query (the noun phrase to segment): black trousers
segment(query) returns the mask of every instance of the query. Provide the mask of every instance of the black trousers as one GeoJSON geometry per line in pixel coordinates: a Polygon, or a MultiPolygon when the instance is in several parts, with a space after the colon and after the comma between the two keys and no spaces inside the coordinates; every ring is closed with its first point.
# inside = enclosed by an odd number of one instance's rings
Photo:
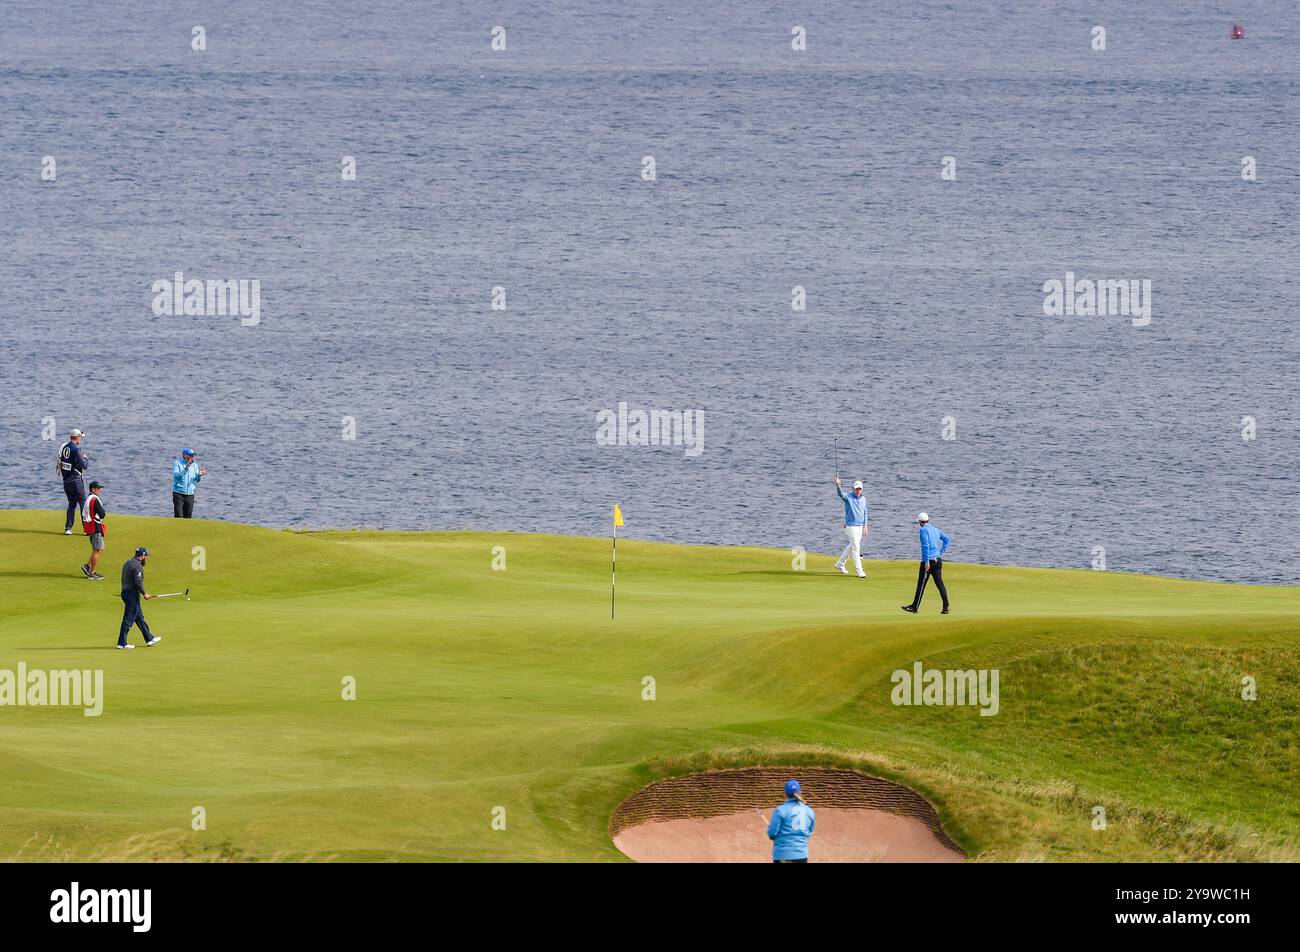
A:
{"type": "Polygon", "coordinates": [[[192,518],[195,499],[195,494],[184,494],[173,492],[173,500],[174,514],[175,518],[192,518]]]}
{"type": "Polygon", "coordinates": [[[948,595],[942,577],[942,558],[934,558],[928,564],[929,572],[927,573],[927,562],[919,562],[917,586],[912,606],[913,610],[919,610],[926,583],[929,577],[933,577],[943,601],[943,608],[947,609],[949,605],[948,595]]]}
{"type": "Polygon", "coordinates": [[[127,636],[133,624],[138,626],[146,641],[152,637],[151,633],[142,611],[140,594],[133,590],[125,590],[120,594],[124,604],[124,613],[119,634],[118,645],[127,645],[127,636]]]}
{"type": "Polygon", "coordinates": [[[65,531],[72,528],[77,514],[84,506],[87,500],[87,496],[82,476],[77,473],[63,479],[63,488],[68,501],[65,524],[65,531]]]}

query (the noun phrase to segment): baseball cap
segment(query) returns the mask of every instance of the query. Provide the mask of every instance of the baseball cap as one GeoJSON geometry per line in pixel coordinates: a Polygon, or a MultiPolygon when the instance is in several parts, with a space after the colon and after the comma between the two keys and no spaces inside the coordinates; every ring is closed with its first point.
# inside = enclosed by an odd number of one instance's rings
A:
{"type": "Polygon", "coordinates": [[[923,523],[928,522],[929,518],[928,513],[924,512],[920,512],[917,517],[917,521],[923,523]]]}
{"type": "Polygon", "coordinates": [[[75,428],[70,431],[69,436],[71,438],[75,438],[80,437],[86,435],[79,429],[75,428]]]}
{"type": "Polygon", "coordinates": [[[196,455],[192,448],[187,447],[182,450],[181,456],[185,456],[187,455],[192,456],[196,455]]]}
{"type": "Polygon", "coordinates": [[[860,481],[855,481],[852,485],[852,489],[862,489],[864,484],[860,481]]]}
{"type": "Polygon", "coordinates": [[[96,489],[103,488],[103,484],[98,481],[93,481],[89,484],[89,488],[93,490],[96,489]]]}
{"type": "Polygon", "coordinates": [[[142,546],[135,549],[135,555],[138,556],[143,555],[148,556],[149,554],[148,549],[142,546]]]}
{"type": "Polygon", "coordinates": [[[784,787],[786,797],[794,796],[796,794],[800,793],[801,787],[798,781],[794,779],[786,780],[784,787]]]}

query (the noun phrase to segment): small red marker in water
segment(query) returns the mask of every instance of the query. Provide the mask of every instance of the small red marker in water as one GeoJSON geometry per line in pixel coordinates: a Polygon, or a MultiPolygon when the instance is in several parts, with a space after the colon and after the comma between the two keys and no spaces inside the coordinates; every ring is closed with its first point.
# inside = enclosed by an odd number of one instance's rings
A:
{"type": "Polygon", "coordinates": [[[1243,27],[1237,24],[1234,24],[1231,29],[1230,38],[1236,40],[1244,38],[1245,34],[1243,27]]]}

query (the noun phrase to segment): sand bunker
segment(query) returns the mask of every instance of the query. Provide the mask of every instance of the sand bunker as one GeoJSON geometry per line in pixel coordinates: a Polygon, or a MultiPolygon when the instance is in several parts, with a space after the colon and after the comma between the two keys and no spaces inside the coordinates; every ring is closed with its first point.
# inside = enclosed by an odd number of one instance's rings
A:
{"type": "Polygon", "coordinates": [[[810,862],[961,862],[964,855],[943,830],[933,806],[915,791],[891,782],[851,771],[786,767],[713,771],[662,781],[642,789],[620,805],[611,820],[610,832],[616,846],[626,855],[640,862],[771,862],[771,846],[765,832],[772,808],[780,804],[783,780],[793,776],[800,779],[805,797],[816,810],[817,826],[810,847],[810,862]]]}

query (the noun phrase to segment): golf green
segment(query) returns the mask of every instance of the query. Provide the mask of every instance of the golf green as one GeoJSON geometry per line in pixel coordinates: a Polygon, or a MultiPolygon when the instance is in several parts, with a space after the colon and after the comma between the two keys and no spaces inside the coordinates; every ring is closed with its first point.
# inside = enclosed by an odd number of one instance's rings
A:
{"type": "Polygon", "coordinates": [[[655,779],[714,766],[849,766],[911,786],[935,803],[947,831],[974,860],[1296,860],[1300,831],[1300,592],[1296,588],[1211,584],[1104,572],[947,565],[954,614],[941,617],[935,591],[915,618],[898,610],[912,595],[916,563],[869,562],[867,582],[832,572],[830,556],[814,555],[797,571],[790,550],[666,545],[619,539],[618,619],[609,619],[609,539],[478,532],[288,532],[210,521],[111,516],[101,582],[82,577],[86,538],[61,535],[61,512],[0,511],[0,670],[102,669],[102,714],[67,706],[0,705],[0,859],[623,860],[608,836],[609,817],[623,799],[655,779]],[[976,705],[895,705],[893,672],[924,669],[998,671],[1000,697],[993,717],[976,705]],[[149,650],[117,651],[119,568],[140,543],[151,549],[145,582],[152,593],[192,589],[192,597],[146,602],[146,618],[164,641],[149,650]]]}

